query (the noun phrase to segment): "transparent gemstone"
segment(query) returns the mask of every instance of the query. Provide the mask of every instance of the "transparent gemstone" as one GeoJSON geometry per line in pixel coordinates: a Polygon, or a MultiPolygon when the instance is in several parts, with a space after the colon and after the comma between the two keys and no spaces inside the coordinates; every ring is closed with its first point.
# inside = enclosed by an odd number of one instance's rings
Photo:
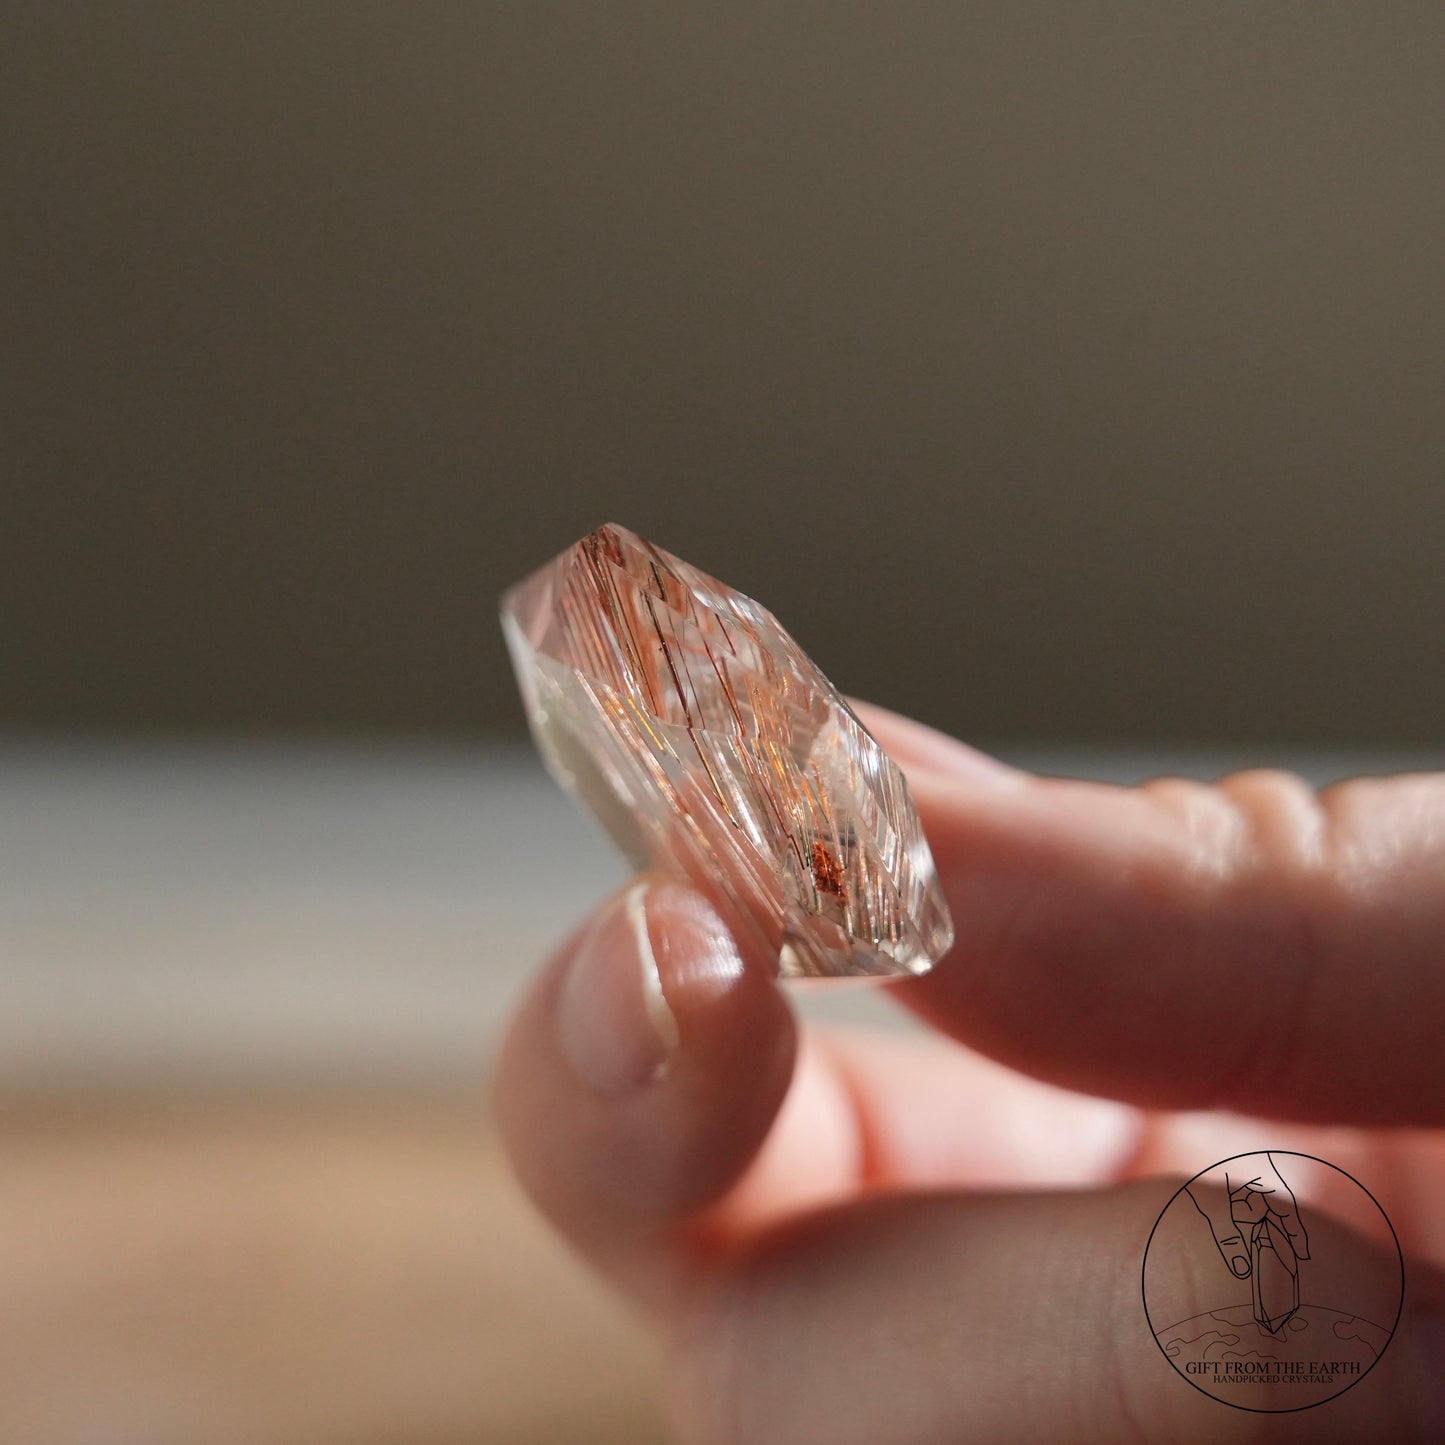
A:
{"type": "Polygon", "coordinates": [[[779,959],[779,973],[792,978],[923,974],[953,943],[953,927],[904,777],[823,674],[765,608],[620,526],[607,524],[514,586],[502,600],[502,622],[537,745],[555,776],[591,809],[633,864],[683,875],[710,896],[734,926],[753,930],[756,945],[779,959]]]}

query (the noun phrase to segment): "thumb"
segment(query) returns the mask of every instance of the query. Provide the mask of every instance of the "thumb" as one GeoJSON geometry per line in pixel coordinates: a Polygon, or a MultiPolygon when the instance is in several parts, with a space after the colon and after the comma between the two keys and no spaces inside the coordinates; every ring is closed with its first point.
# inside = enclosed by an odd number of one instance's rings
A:
{"type": "Polygon", "coordinates": [[[1197,1183],[1189,1189],[1190,1198],[1208,1223],[1225,1265],[1236,1278],[1246,1279],[1251,1271],[1248,1245],[1239,1226],[1232,1217],[1230,1198],[1226,1192],[1197,1183]]]}

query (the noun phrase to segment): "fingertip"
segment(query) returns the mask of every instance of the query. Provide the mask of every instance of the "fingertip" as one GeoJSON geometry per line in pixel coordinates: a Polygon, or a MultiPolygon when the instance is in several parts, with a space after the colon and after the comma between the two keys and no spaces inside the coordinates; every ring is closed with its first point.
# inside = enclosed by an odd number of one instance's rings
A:
{"type": "Polygon", "coordinates": [[[713,902],[688,884],[656,875],[644,880],[648,934],[661,992],[677,1031],[676,1084],[703,1099],[714,1089],[736,1097],[770,1080],[785,1090],[796,1054],[797,1034],[794,1013],[777,983],[777,957],[762,951],[752,930],[730,927],[713,902]],[[738,1068],[746,1067],[748,1078],[738,1077],[738,1068]]]}
{"type": "Polygon", "coordinates": [[[639,908],[645,916],[646,932],[639,942],[650,955],[650,972],[679,1037],[685,1026],[691,1033],[707,1025],[710,1013],[742,991],[754,999],[771,998],[783,1003],[772,984],[776,976],[776,958],[764,958],[751,943],[740,944],[741,930],[731,930],[712,903],[693,887],[671,878],[651,874],[639,880],[629,892],[635,914],[639,908]]]}
{"type": "Polygon", "coordinates": [[[972,782],[995,787],[1016,786],[1028,781],[1028,774],[989,755],[944,732],[879,706],[851,698],[849,704],[868,730],[911,780],[916,772],[935,773],[962,782],[972,782]]]}
{"type": "Polygon", "coordinates": [[[796,1042],[792,1014],[772,978],[772,963],[741,948],[709,902],[683,883],[648,875],[615,896],[557,952],[522,1005],[506,1040],[493,1086],[504,1141],[524,1186],[554,1223],[586,1252],[617,1271],[629,1287],[655,1266],[663,1237],[692,1213],[712,1203],[741,1175],[760,1146],[786,1093],[796,1042]]]}

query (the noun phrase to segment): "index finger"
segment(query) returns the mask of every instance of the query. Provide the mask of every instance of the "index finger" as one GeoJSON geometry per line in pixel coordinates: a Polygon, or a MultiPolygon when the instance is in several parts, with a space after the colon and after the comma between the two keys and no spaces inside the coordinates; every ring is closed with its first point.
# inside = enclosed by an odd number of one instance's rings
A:
{"type": "Polygon", "coordinates": [[[906,719],[863,705],[859,715],[905,770],[953,912],[959,942],[930,975],[896,984],[896,995],[938,1028],[1020,1069],[1054,1083],[1154,1108],[1226,1108],[1268,1117],[1397,1124],[1445,1123],[1445,1062],[1438,1043],[1445,999],[1445,773],[1357,780],[1318,792],[1286,772],[1245,771],[1212,786],[1169,777],[1135,788],[1035,777],[987,763],[971,749],[906,719]]]}

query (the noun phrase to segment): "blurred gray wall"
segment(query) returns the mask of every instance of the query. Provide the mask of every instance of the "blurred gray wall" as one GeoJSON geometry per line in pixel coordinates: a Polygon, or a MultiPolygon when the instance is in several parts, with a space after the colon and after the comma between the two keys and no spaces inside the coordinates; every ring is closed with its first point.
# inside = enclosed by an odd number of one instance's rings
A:
{"type": "Polygon", "coordinates": [[[12,4],[0,11],[3,384],[0,388],[0,718],[20,728],[484,731],[520,725],[493,615],[500,587],[602,519],[621,520],[771,604],[841,685],[980,738],[1438,740],[1445,710],[1445,6],[1419,5],[758,4],[193,4],[12,4]]]}

